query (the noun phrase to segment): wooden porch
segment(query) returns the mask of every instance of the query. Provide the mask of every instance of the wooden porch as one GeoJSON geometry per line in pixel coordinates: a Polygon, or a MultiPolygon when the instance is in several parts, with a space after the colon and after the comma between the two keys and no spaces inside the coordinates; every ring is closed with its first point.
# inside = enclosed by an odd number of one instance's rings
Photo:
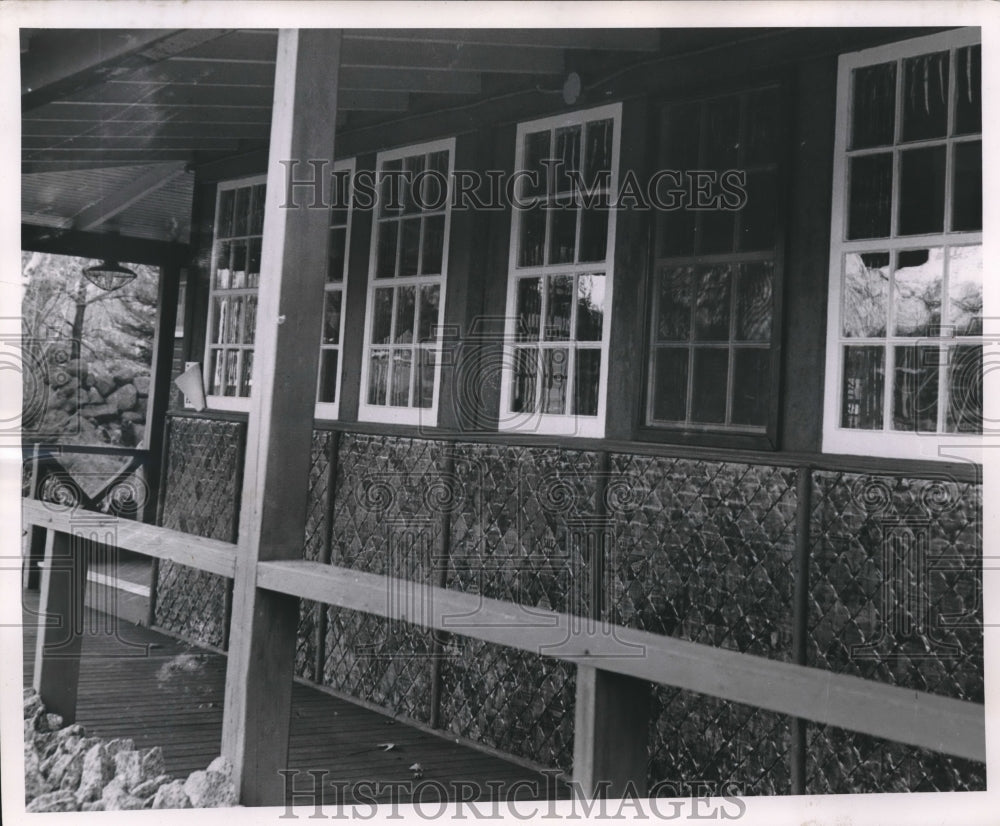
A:
{"type": "MultiPolygon", "coordinates": [[[[310,771],[325,771],[323,805],[366,803],[355,799],[351,791],[364,782],[371,784],[371,797],[381,803],[408,802],[409,788],[452,789],[461,782],[464,800],[470,800],[469,788],[480,792],[473,800],[491,801],[491,793],[502,797],[516,784],[518,800],[564,798],[568,788],[550,776],[369,709],[297,681],[293,688],[288,768],[296,774],[297,805],[312,805],[310,771]],[[422,776],[415,778],[410,766],[420,763],[422,776]]],[[[208,765],[221,751],[226,656],[88,608],[80,655],[77,720],[91,736],[132,739],[139,750],[161,746],[167,772],[181,778],[208,765]]],[[[23,592],[23,685],[31,687],[37,637],[38,592],[23,592]]],[[[433,802],[430,790],[425,802],[433,802]]]]}

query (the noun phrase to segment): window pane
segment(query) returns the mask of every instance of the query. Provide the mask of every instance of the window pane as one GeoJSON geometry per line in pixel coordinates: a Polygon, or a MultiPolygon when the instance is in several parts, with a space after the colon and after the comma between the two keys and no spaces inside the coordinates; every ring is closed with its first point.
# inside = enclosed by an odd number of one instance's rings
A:
{"type": "Polygon", "coordinates": [[[613,137],[613,119],[589,122],[586,128],[585,184],[589,187],[593,187],[597,185],[607,186],[611,183],[609,175],[611,168],[613,137]]]}
{"type": "Polygon", "coordinates": [[[949,432],[982,433],[983,406],[982,346],[961,346],[948,349],[948,370],[949,382],[946,427],[949,432]]]}
{"type": "Polygon", "coordinates": [[[573,263],[575,255],[577,210],[573,208],[561,208],[555,205],[550,211],[551,229],[549,251],[549,264],[573,263]]]}
{"type": "Polygon", "coordinates": [[[852,158],[850,162],[849,175],[850,194],[849,198],[848,239],[888,237],[890,233],[892,194],[892,154],[886,153],[852,158]]]}
{"type": "Polygon", "coordinates": [[[413,351],[409,349],[398,349],[393,351],[392,356],[391,387],[389,405],[394,406],[409,406],[409,397],[413,351]]]}
{"type": "Polygon", "coordinates": [[[850,253],[845,256],[843,290],[842,319],[842,332],[845,337],[883,337],[887,328],[888,298],[890,274],[890,256],[888,252],[850,253]]]}
{"type": "MultiPolygon", "coordinates": [[[[696,233],[696,212],[683,208],[677,208],[659,214],[658,227],[658,254],[662,257],[688,255],[694,253],[696,233]]],[[[662,189],[668,184],[662,184],[660,193],[664,193],[668,190],[662,189]]]]}
{"type": "Polygon", "coordinates": [[[938,335],[940,328],[944,251],[941,247],[928,250],[899,251],[897,267],[894,277],[894,290],[895,334],[902,336],[919,336],[938,335]]]}
{"type": "Polygon", "coordinates": [[[716,424],[725,422],[729,354],[727,349],[719,348],[694,348],[691,421],[695,422],[716,424]]]}
{"type": "Polygon", "coordinates": [[[553,276],[547,279],[547,306],[544,336],[545,340],[568,340],[570,336],[570,325],[573,297],[573,276],[553,276]]]}
{"type": "Polygon", "coordinates": [[[351,195],[351,177],[349,169],[335,170],[331,177],[331,189],[330,193],[331,205],[331,226],[345,226],[348,221],[349,208],[351,195]]]}
{"type": "Polygon", "coordinates": [[[899,235],[907,235],[941,232],[944,226],[946,146],[933,147],[910,150],[900,153],[899,235]]]}
{"type": "Polygon", "coordinates": [[[935,432],[937,428],[938,377],[940,350],[936,347],[896,346],[895,351],[895,363],[893,389],[892,427],[896,430],[927,432],[935,432]]]}
{"type": "Polygon", "coordinates": [[[238,385],[238,366],[239,352],[236,350],[230,350],[226,352],[226,374],[224,390],[223,394],[227,396],[236,396],[238,385]]]}
{"type": "Polygon", "coordinates": [[[423,171],[425,167],[425,159],[423,155],[407,157],[404,162],[404,175],[402,183],[402,201],[405,213],[410,214],[418,211],[422,206],[422,193],[416,191],[419,181],[418,177],[423,171]]]}
{"type": "Polygon", "coordinates": [[[660,421],[684,421],[686,417],[689,349],[685,347],[672,347],[670,348],[658,348],[655,352],[653,398],[653,419],[660,421]]]}
{"type": "Polygon", "coordinates": [[[242,187],[236,190],[236,194],[234,214],[233,231],[233,236],[244,236],[248,234],[249,222],[250,199],[251,189],[248,187],[242,187]]]}
{"type": "Polygon", "coordinates": [[[230,310],[226,325],[224,343],[239,343],[242,321],[242,308],[243,300],[239,297],[234,297],[230,299],[230,310]]]}
{"type": "Polygon", "coordinates": [[[887,145],[894,143],[896,62],[856,69],[853,73],[853,84],[851,147],[855,149],[887,145]]]}
{"type": "Polygon", "coordinates": [[[244,350],[242,361],[239,394],[242,397],[249,397],[252,389],[253,350],[244,350]]]}
{"type": "Polygon", "coordinates": [[[957,65],[955,117],[955,134],[978,133],[982,131],[981,90],[981,45],[959,48],[956,53],[957,65]]]}
{"type": "Polygon", "coordinates": [[[249,235],[261,235],[263,231],[263,226],[265,199],[265,184],[258,184],[253,186],[251,204],[251,209],[249,227],[249,235]]]}
{"type": "Polygon", "coordinates": [[[597,206],[582,210],[579,262],[595,262],[604,261],[607,255],[608,225],[609,212],[607,207],[597,206]]]}
{"type": "Polygon", "coordinates": [[[419,363],[415,391],[414,406],[421,408],[429,408],[433,406],[434,388],[435,352],[426,348],[419,348],[417,352],[419,363]]]}
{"type": "Polygon", "coordinates": [[[665,164],[670,168],[681,170],[692,170],[700,168],[699,148],[701,103],[696,102],[671,105],[666,111],[665,122],[666,139],[665,143],[666,151],[665,164]]]}
{"type": "Polygon", "coordinates": [[[598,392],[601,362],[601,351],[597,349],[579,349],[576,354],[574,385],[574,403],[572,412],[578,415],[596,416],[598,408],[598,392]]]}
{"type": "Polygon", "coordinates": [[[396,263],[397,241],[399,226],[399,222],[393,221],[386,221],[378,224],[378,240],[376,269],[375,278],[393,277],[396,272],[396,263]]]}
{"type": "Polygon", "coordinates": [[[331,229],[329,233],[327,277],[327,282],[340,282],[344,279],[347,232],[345,227],[331,229]]]}
{"type": "Polygon", "coordinates": [[[374,310],[371,341],[374,344],[388,344],[390,339],[393,297],[393,289],[375,289],[374,310]]]}
{"type": "Polygon", "coordinates": [[[700,253],[724,253],[733,251],[736,212],[713,208],[699,213],[700,221],[699,243],[698,248],[700,253]]]}
{"type": "Polygon", "coordinates": [[[763,426],[767,424],[768,403],[770,396],[770,350],[761,348],[736,348],[734,352],[732,424],[763,426]]]}
{"type": "Polygon", "coordinates": [[[229,299],[217,297],[213,299],[212,310],[212,328],[211,339],[212,343],[223,343],[225,332],[229,314],[229,299]]]}
{"type": "Polygon", "coordinates": [[[883,401],[885,365],[885,349],[880,346],[849,346],[843,348],[844,364],[844,378],[842,392],[841,426],[845,428],[873,430],[883,429],[883,401]]]}
{"type": "Polygon", "coordinates": [[[561,414],[566,413],[566,398],[568,378],[568,350],[564,348],[542,349],[542,413],[548,413],[561,414]]]}
{"type": "Polygon", "coordinates": [[[257,301],[257,295],[244,297],[244,320],[242,342],[248,344],[253,344],[255,340],[257,301]]]}
{"type": "Polygon", "coordinates": [[[232,269],[230,286],[234,289],[242,289],[246,287],[247,250],[247,241],[234,241],[232,244],[232,269]]]}
{"type": "Polygon", "coordinates": [[[740,212],[741,228],[739,242],[741,250],[763,250],[772,248],[775,244],[776,206],[777,202],[776,175],[774,171],[767,170],[749,173],[747,179],[747,203],[740,212]]]}
{"type": "Polygon", "coordinates": [[[321,353],[318,395],[317,401],[321,403],[336,403],[336,381],[339,353],[339,349],[323,349],[321,353]]]}
{"type": "Polygon", "coordinates": [[[687,341],[690,336],[692,300],[692,290],[694,279],[694,269],[690,267],[669,268],[663,267],[659,274],[659,291],[657,303],[657,324],[656,331],[657,341],[687,341]]]}
{"type": "Polygon", "coordinates": [[[389,350],[371,350],[369,358],[368,404],[377,405],[386,405],[386,392],[388,377],[389,350]]]}
{"type": "Polygon", "coordinates": [[[209,373],[210,377],[209,395],[221,395],[223,387],[224,350],[214,349],[211,352],[210,362],[211,364],[209,373]]]}
{"type": "Polygon", "coordinates": [[[696,302],[694,339],[706,341],[727,341],[730,336],[730,292],[731,272],[730,265],[720,265],[713,267],[702,268],[696,302]]]}
{"type": "Polygon", "coordinates": [[[778,138],[780,118],[778,89],[771,88],[751,93],[746,96],[744,154],[744,163],[749,164],[771,163],[777,161],[778,151],[778,138]]]}
{"type": "Polygon", "coordinates": [[[773,262],[754,262],[740,265],[738,271],[736,306],[736,339],[746,341],[769,341],[771,336],[771,325],[773,304],[772,291],[773,262]]]}
{"type": "Polygon", "coordinates": [[[326,291],[325,297],[322,339],[322,344],[340,344],[341,308],[343,294],[341,290],[326,291]]]}
{"type": "Polygon", "coordinates": [[[519,266],[540,266],[544,264],[544,252],[546,212],[537,204],[531,207],[520,211],[520,236],[519,240],[520,250],[518,261],[519,266]]]}
{"type": "Polygon", "coordinates": [[[233,236],[233,214],[235,199],[235,189],[219,190],[218,225],[217,237],[221,239],[233,236]]]}
{"type": "Polygon", "coordinates": [[[603,334],[605,287],[605,276],[600,274],[587,274],[578,276],[576,335],[577,341],[601,341],[603,334]]]}
{"type": "Polygon", "coordinates": [[[379,188],[379,203],[381,215],[389,215],[398,214],[402,207],[402,194],[401,181],[402,159],[396,159],[384,162],[381,168],[379,188]]]}
{"type": "Polygon", "coordinates": [[[723,98],[709,101],[704,106],[705,121],[703,134],[704,154],[704,166],[709,169],[725,170],[738,167],[739,123],[739,113],[740,103],[737,95],[723,98]]]}
{"type": "Polygon", "coordinates": [[[514,352],[514,362],[512,374],[511,403],[511,411],[516,412],[527,412],[537,410],[536,389],[539,352],[537,348],[517,348],[514,352]]]}
{"type": "Polygon", "coordinates": [[[418,273],[419,248],[420,240],[420,219],[409,219],[401,222],[401,245],[399,275],[404,276],[412,276],[418,273]]]}
{"type": "Polygon", "coordinates": [[[259,284],[261,261],[261,239],[250,239],[247,264],[247,287],[252,288],[257,288],[259,284]]]}
{"type": "Polygon", "coordinates": [[[907,59],[903,61],[903,115],[902,137],[904,141],[918,140],[945,136],[947,131],[949,75],[949,52],[940,52],[907,59]]]}
{"type": "Polygon", "coordinates": [[[231,284],[231,242],[223,242],[218,244],[216,259],[216,289],[229,289],[231,284]]]}
{"type": "Polygon", "coordinates": [[[521,177],[521,197],[527,197],[541,195],[547,191],[546,176],[546,168],[541,162],[549,158],[550,132],[546,130],[541,132],[526,134],[525,139],[524,168],[533,177],[525,176],[521,177]]]}
{"type": "Polygon", "coordinates": [[[982,145],[981,141],[954,144],[954,164],[952,229],[959,231],[973,231],[982,229],[982,203],[983,195],[982,172],[982,145]]]}
{"type": "Polygon", "coordinates": [[[432,275],[441,274],[443,262],[445,215],[425,217],[423,223],[424,239],[423,243],[421,273],[425,275],[432,275]]]}
{"type": "Polygon", "coordinates": [[[433,341],[437,334],[437,328],[439,324],[439,305],[440,289],[439,285],[423,285],[420,289],[419,332],[418,342],[433,341]]]}
{"type": "Polygon", "coordinates": [[[566,192],[571,191],[572,181],[571,174],[580,170],[581,138],[581,125],[575,125],[555,129],[555,151],[554,156],[557,162],[555,169],[556,179],[555,192],[566,192]]]}
{"type": "Polygon", "coordinates": [[[982,246],[977,246],[954,247],[949,250],[948,270],[949,274],[949,314],[948,323],[952,328],[955,335],[982,335],[983,295],[982,246]]]}
{"type": "Polygon", "coordinates": [[[416,296],[415,286],[407,286],[398,288],[396,298],[396,313],[394,339],[394,343],[411,343],[413,339],[415,318],[416,296]]]}
{"type": "Polygon", "coordinates": [[[538,340],[540,331],[541,309],[541,287],[539,278],[522,278],[517,281],[517,328],[515,336],[517,340],[538,340]]]}

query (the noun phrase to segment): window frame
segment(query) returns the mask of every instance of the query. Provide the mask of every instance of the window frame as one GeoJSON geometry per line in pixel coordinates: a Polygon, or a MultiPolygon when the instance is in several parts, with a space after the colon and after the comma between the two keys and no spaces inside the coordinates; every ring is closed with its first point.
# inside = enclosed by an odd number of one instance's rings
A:
{"type": "MultiPolygon", "coordinates": [[[[949,229],[954,172],[953,145],[982,139],[982,133],[955,134],[949,129],[943,137],[903,141],[901,135],[901,97],[902,71],[897,71],[893,143],[868,149],[850,150],[850,137],[853,87],[852,72],[856,69],[943,51],[952,52],[982,43],[978,28],[960,28],[841,55],[838,63],[835,146],[834,152],[823,412],[822,447],[823,453],[868,455],[889,458],[945,459],[945,451],[958,447],[960,456],[970,458],[969,449],[976,450],[982,442],[982,434],[946,431],[892,430],[895,348],[907,344],[914,346],[937,345],[940,354],[950,347],[983,344],[983,335],[965,336],[948,335],[944,330],[937,336],[899,336],[890,327],[894,297],[888,292],[886,334],[880,337],[849,337],[842,334],[842,304],[844,297],[844,261],[850,253],[889,252],[891,262],[900,251],[941,248],[946,252],[959,247],[983,245],[983,231],[957,231],[949,229]],[[905,150],[938,145],[947,147],[944,186],[945,210],[942,231],[910,235],[897,234],[900,202],[900,155],[905,150]],[[849,174],[850,157],[865,153],[892,152],[893,178],[889,236],[848,240],[849,174]],[[881,346],[884,351],[882,401],[883,424],[881,430],[842,427],[844,348],[849,341],[861,345],[881,346]]],[[[937,422],[941,425],[949,401],[947,369],[940,369],[937,379],[937,422]]],[[[948,125],[953,122],[955,71],[949,57],[948,125]]],[[[942,311],[947,303],[947,270],[942,270],[942,311]]]]}
{"type": "MultiPolygon", "coordinates": [[[[351,238],[354,210],[354,179],[356,172],[356,157],[334,161],[332,169],[334,174],[345,171],[348,183],[345,232],[345,240],[343,270],[340,281],[330,281],[327,272],[324,277],[323,292],[323,317],[320,330],[319,356],[317,368],[315,419],[337,420],[339,417],[344,367],[344,337],[350,262],[351,238]],[[341,297],[340,321],[337,345],[323,344],[323,337],[325,318],[326,296],[332,292],[340,292],[341,297]],[[334,350],[338,352],[337,369],[334,382],[335,394],[335,402],[319,402],[319,394],[322,380],[323,354],[325,350],[334,350]]],[[[329,266],[330,230],[342,225],[333,223],[334,212],[331,207],[327,240],[326,261],[329,266]]]]}
{"type": "MultiPolygon", "coordinates": [[[[206,408],[230,412],[248,412],[250,407],[250,396],[230,396],[210,394],[211,382],[211,361],[213,349],[222,349],[212,340],[213,302],[216,295],[217,247],[221,240],[218,238],[222,192],[261,185],[266,185],[267,174],[259,174],[217,182],[216,189],[209,277],[205,342],[203,350],[203,383],[205,390],[206,408]]],[[[258,288],[245,288],[241,295],[256,295],[260,292],[258,288]]],[[[241,352],[254,351],[256,345],[248,348],[241,348],[241,352]]],[[[248,379],[252,394],[252,374],[248,379]]],[[[237,369],[238,375],[242,365],[242,356],[237,369]]],[[[248,234],[247,240],[258,236],[248,234]]],[[[260,236],[263,243],[263,227],[260,236]]]]}
{"type": "MultiPolygon", "coordinates": [[[[370,239],[364,327],[357,421],[388,424],[437,426],[441,397],[442,358],[447,292],[452,210],[453,179],[457,139],[453,136],[446,138],[403,146],[378,152],[375,164],[375,193],[381,192],[384,163],[418,155],[426,155],[446,150],[448,154],[447,187],[441,268],[441,275],[429,276],[421,274],[410,276],[395,275],[391,278],[377,278],[379,225],[382,218],[380,196],[376,195],[370,239]],[[372,326],[374,322],[375,289],[411,285],[418,287],[428,283],[437,283],[439,287],[439,305],[434,344],[429,348],[421,348],[416,340],[417,330],[413,331],[414,339],[410,346],[414,353],[421,349],[430,349],[435,355],[433,396],[431,407],[380,405],[367,403],[368,396],[372,326]]],[[[416,358],[411,364],[411,372],[418,369],[416,358]]],[[[395,303],[393,303],[393,324],[395,321],[395,303]]],[[[415,387],[416,378],[410,378],[415,387]]],[[[391,216],[389,220],[397,220],[396,216],[391,216]]]]}
{"type": "MultiPolygon", "coordinates": [[[[520,266],[518,260],[521,236],[520,209],[512,203],[510,235],[506,273],[507,277],[498,430],[502,432],[594,438],[604,438],[606,429],[610,344],[614,300],[614,282],[617,224],[617,193],[621,178],[621,135],[623,119],[623,102],[612,103],[517,123],[513,174],[518,175],[524,168],[525,138],[529,133],[555,130],[562,127],[609,119],[614,123],[610,167],[607,243],[604,261],[520,266]],[[517,321],[517,288],[521,279],[536,277],[543,280],[559,275],[574,276],[574,294],[571,300],[571,330],[576,318],[575,284],[577,277],[593,273],[598,270],[604,271],[604,304],[601,340],[583,349],[599,350],[601,357],[597,394],[597,412],[594,416],[572,413],[542,413],[539,395],[536,411],[516,412],[511,410],[515,351],[520,343],[515,340],[517,321]]],[[[546,348],[540,332],[544,327],[545,305],[542,297],[538,350],[576,348],[580,342],[574,337],[554,342],[552,348],[546,348]]],[[[576,241],[578,249],[582,232],[582,209],[577,205],[578,230],[576,241]]],[[[572,402],[572,394],[568,384],[566,392],[567,406],[572,402]]],[[[546,221],[545,244],[549,239],[550,222],[546,221]]],[[[517,202],[521,201],[519,188],[517,202]]]]}

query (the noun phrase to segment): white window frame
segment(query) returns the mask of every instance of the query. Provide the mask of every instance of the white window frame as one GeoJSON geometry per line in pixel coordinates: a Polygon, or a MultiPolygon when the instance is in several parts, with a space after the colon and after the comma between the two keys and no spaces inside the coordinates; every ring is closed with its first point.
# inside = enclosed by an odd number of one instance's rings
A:
{"type": "MultiPolygon", "coordinates": [[[[440,275],[395,276],[391,278],[377,278],[378,232],[381,217],[381,204],[376,202],[371,232],[362,362],[358,411],[358,421],[391,424],[437,426],[441,386],[442,347],[447,291],[451,221],[452,178],[454,173],[456,138],[450,138],[410,145],[377,153],[375,191],[381,193],[382,173],[384,163],[416,155],[425,155],[441,151],[448,151],[448,189],[446,196],[443,245],[440,275]],[[378,405],[368,403],[371,339],[374,311],[375,289],[412,285],[418,287],[427,284],[439,284],[439,306],[434,345],[430,349],[435,355],[433,399],[430,407],[378,405]]],[[[415,358],[410,369],[416,371],[418,366],[415,358]]],[[[389,216],[386,220],[396,220],[396,216],[389,216]]],[[[418,349],[414,340],[414,352],[418,349]]]]}
{"type": "MultiPolygon", "coordinates": [[[[338,419],[341,398],[344,355],[344,335],[353,214],[354,197],[353,184],[356,167],[356,158],[352,158],[334,162],[333,173],[347,172],[344,178],[347,184],[346,196],[347,200],[346,210],[345,239],[343,270],[340,281],[325,280],[323,290],[323,310],[325,314],[326,294],[339,291],[341,295],[340,326],[337,345],[323,344],[322,340],[325,321],[325,315],[320,330],[320,356],[317,368],[315,419],[338,419]],[[337,369],[335,379],[335,402],[322,402],[318,401],[321,384],[323,350],[338,350],[337,369]]],[[[333,224],[333,211],[331,210],[330,229],[342,226],[333,224]]]]}
{"type": "MultiPolygon", "coordinates": [[[[974,136],[953,136],[949,133],[945,138],[904,143],[897,141],[878,150],[894,153],[894,170],[890,237],[847,240],[849,143],[851,119],[852,72],[857,68],[930,53],[980,44],[980,30],[968,28],[902,41],[841,56],[839,61],[830,254],[822,449],[824,453],[854,454],[895,458],[952,459],[960,457],[976,461],[983,436],[969,433],[896,431],[891,429],[891,399],[894,375],[894,350],[900,338],[887,329],[882,341],[885,351],[883,394],[883,430],[848,429],[841,426],[842,396],[843,345],[846,340],[864,344],[866,340],[845,338],[841,335],[842,271],[846,254],[941,247],[950,248],[982,244],[982,232],[949,231],[953,162],[949,150],[945,178],[945,232],[923,235],[901,236],[895,234],[899,199],[899,154],[902,148],[975,140],[974,136]]],[[[943,364],[938,377],[938,417],[939,427],[948,398],[945,384],[947,372],[943,364]]],[[[980,344],[983,337],[953,337],[943,334],[937,340],[941,346],[980,344]]],[[[901,72],[897,72],[896,114],[895,129],[900,130],[901,82],[901,72]]],[[[945,282],[942,286],[942,309],[948,301],[945,282]]],[[[925,343],[918,337],[910,337],[908,344],[925,343]]],[[[949,72],[949,84],[953,89],[955,70],[949,72]]],[[[954,116],[949,93],[949,124],[954,116]]]]}
{"type": "MultiPolygon", "coordinates": [[[[218,235],[219,225],[219,212],[222,193],[228,190],[244,188],[266,183],[267,175],[256,175],[217,183],[212,242],[212,258],[210,272],[208,307],[204,353],[203,380],[206,396],[206,405],[209,409],[244,412],[249,411],[250,396],[227,396],[210,394],[211,380],[212,349],[218,349],[212,340],[213,302],[216,292],[217,247],[220,242],[218,235]]],[[[260,287],[244,289],[238,295],[256,295],[260,287]]],[[[242,355],[237,368],[237,376],[242,368],[242,355]]],[[[252,394],[252,376],[249,380],[252,394]]],[[[255,347],[247,348],[252,352],[255,347]]]]}
{"type": "MultiPolygon", "coordinates": [[[[611,104],[520,123],[516,131],[515,174],[524,168],[525,138],[527,134],[608,119],[613,120],[613,128],[606,256],[604,262],[584,262],[552,265],[518,266],[521,226],[518,209],[513,205],[508,260],[508,274],[498,430],[502,431],[597,438],[604,438],[606,425],[609,348],[614,290],[614,274],[617,207],[616,203],[619,180],[622,102],[611,104]],[[597,415],[543,413],[540,409],[541,394],[537,393],[538,410],[528,412],[512,411],[512,384],[515,362],[518,282],[523,278],[538,277],[544,279],[557,275],[584,275],[599,270],[603,271],[605,296],[602,334],[598,347],[587,347],[601,352],[601,362],[598,383],[597,415]]],[[[573,398],[573,370],[567,369],[567,407],[573,398]]],[[[552,343],[555,348],[576,349],[575,331],[572,339],[552,343]]],[[[575,330],[577,303],[574,294],[570,328],[575,330]]],[[[543,329],[546,309],[544,296],[549,291],[543,290],[540,325],[543,329]]],[[[578,211],[576,243],[579,250],[582,219],[578,211]]],[[[518,204],[521,190],[519,181],[518,204]]]]}

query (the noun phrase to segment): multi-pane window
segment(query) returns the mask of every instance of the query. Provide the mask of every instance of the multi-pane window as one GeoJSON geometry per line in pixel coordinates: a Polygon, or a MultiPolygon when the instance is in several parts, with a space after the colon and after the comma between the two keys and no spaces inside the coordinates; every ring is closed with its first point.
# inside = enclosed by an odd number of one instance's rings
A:
{"type": "Polygon", "coordinates": [[[261,240],[263,228],[265,179],[261,177],[219,184],[218,189],[210,287],[205,376],[209,406],[223,409],[245,409],[247,399],[250,395],[261,257],[261,240]]]}
{"type": "Polygon", "coordinates": [[[320,418],[336,418],[339,413],[340,384],[342,369],[342,358],[345,290],[349,254],[353,198],[353,177],[356,163],[352,160],[337,162],[334,166],[324,294],[323,323],[321,332],[316,414],[320,418]]]}
{"type": "Polygon", "coordinates": [[[616,104],[518,126],[515,171],[518,187],[513,215],[507,304],[506,355],[502,376],[500,428],[601,437],[604,429],[614,248],[615,213],[611,207],[617,185],[621,105],[616,104]]]}
{"type": "Polygon", "coordinates": [[[436,423],[440,366],[441,328],[447,269],[450,210],[450,184],[455,140],[448,140],[382,153],[378,155],[376,182],[378,196],[372,237],[360,414],[362,420],[407,423],[436,423]]]}
{"type": "Polygon", "coordinates": [[[649,425],[678,429],[767,432],[776,385],[773,361],[778,270],[776,205],[779,182],[780,133],[780,90],[775,86],[705,99],[672,103],[662,109],[658,198],[663,207],[657,213],[650,361],[648,373],[646,419],[649,425]]]}
{"type": "Polygon", "coordinates": [[[828,367],[824,450],[910,455],[929,440],[913,441],[917,434],[975,434],[981,432],[982,408],[982,166],[981,51],[976,31],[960,30],[846,56],[841,61],[839,100],[841,130],[838,136],[831,261],[828,367]]]}

